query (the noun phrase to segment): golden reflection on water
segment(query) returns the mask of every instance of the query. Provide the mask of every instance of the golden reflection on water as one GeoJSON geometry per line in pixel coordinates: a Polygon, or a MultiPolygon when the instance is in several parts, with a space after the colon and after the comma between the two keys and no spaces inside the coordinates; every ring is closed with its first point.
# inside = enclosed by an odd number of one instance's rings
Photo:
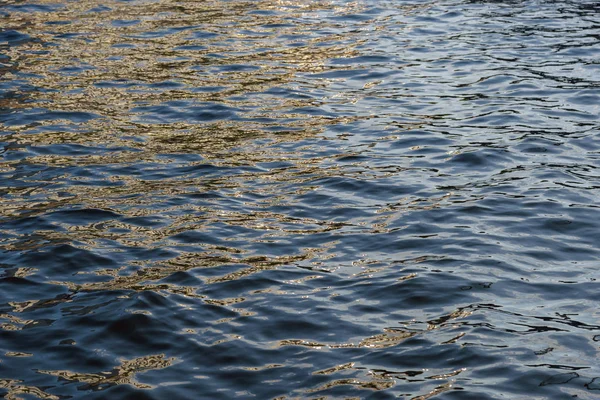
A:
{"type": "MultiPolygon", "coordinates": [[[[334,9],[330,3],[296,4],[294,12],[279,2],[158,2],[141,5],[116,2],[103,3],[103,11],[92,11],[98,3],[83,0],[49,13],[12,13],[6,26],[18,28],[36,39],[22,46],[10,48],[9,56],[18,62],[18,72],[31,74],[29,80],[37,89],[24,94],[36,105],[62,111],[90,112],[101,117],[77,127],[77,135],[52,131],[50,140],[44,135],[22,136],[30,130],[26,127],[14,127],[18,135],[13,140],[33,145],[56,142],[60,134],[71,143],[128,144],[154,154],[153,149],[165,153],[187,150],[208,153],[231,147],[232,143],[254,137],[270,124],[252,123],[252,119],[263,117],[277,118],[274,124],[284,130],[286,124],[299,136],[321,132],[322,125],[336,122],[320,117],[310,117],[285,111],[318,104],[320,100],[312,98],[300,99],[276,97],[263,93],[269,89],[288,84],[302,74],[327,70],[326,61],[338,57],[349,57],[357,54],[348,37],[333,33],[299,40],[301,45],[290,47],[290,40],[278,38],[298,35],[303,29],[298,20],[306,11],[334,9]],[[168,101],[185,101],[191,104],[213,102],[243,109],[245,121],[221,121],[214,123],[191,123],[149,124],[139,120],[130,112],[134,107],[158,105],[168,101]],[[223,68],[231,65],[242,65],[253,70],[223,68]],[[193,34],[201,24],[203,33],[197,39],[193,34]],[[127,140],[126,135],[143,139],[143,143],[127,140]],[[261,10],[274,10],[272,15],[254,13],[261,10]],[[117,27],[113,21],[133,21],[117,27]],[[223,40],[223,33],[236,40],[223,40]],[[287,117],[296,121],[282,122],[287,117]],[[264,48],[266,40],[270,47],[264,48]]],[[[359,7],[358,3],[348,3],[340,13],[359,7]]],[[[320,25],[312,21],[305,29],[314,29],[320,25]]],[[[55,120],[41,122],[41,126],[57,124],[55,120]]]]}
{"type": "MultiPolygon", "coordinates": [[[[297,19],[309,11],[335,9],[329,2],[290,4],[283,2],[155,2],[146,4],[104,3],[102,11],[95,11],[97,3],[85,1],[66,4],[64,8],[44,13],[12,13],[5,23],[35,39],[20,46],[10,47],[8,54],[35,89],[20,93],[19,101],[11,101],[10,108],[17,108],[39,107],[64,112],[88,112],[98,117],[78,124],[52,117],[34,124],[8,126],[5,141],[12,143],[12,149],[61,144],[127,148],[103,154],[29,154],[26,160],[0,162],[0,169],[13,172],[23,163],[56,167],[55,183],[66,180],[83,185],[69,185],[67,192],[43,180],[29,182],[38,188],[6,188],[7,194],[0,201],[0,211],[3,216],[37,215],[71,205],[124,211],[124,206],[143,206],[157,195],[184,193],[207,187],[206,179],[163,179],[155,183],[126,175],[105,177],[104,182],[112,181],[115,185],[95,185],[87,178],[69,175],[66,167],[86,167],[148,163],[169,163],[169,158],[158,159],[157,154],[195,153],[226,165],[245,165],[281,159],[281,155],[258,152],[253,148],[230,151],[239,142],[267,135],[274,140],[296,140],[322,132],[324,125],[344,123],[356,117],[328,118],[295,113],[290,110],[317,105],[319,100],[309,96],[303,99],[274,96],[264,93],[270,89],[287,85],[301,74],[325,71],[327,59],[356,55],[348,39],[339,45],[340,36],[333,33],[300,40],[302,45],[290,46],[290,39],[280,40],[280,36],[299,34],[303,29],[297,19]],[[183,101],[189,106],[212,102],[243,110],[244,121],[185,122],[149,123],[132,111],[136,107],[183,101]],[[237,64],[255,68],[251,71],[222,68],[237,64]],[[204,36],[193,38],[194,29],[178,29],[201,26],[204,36]],[[256,15],[249,11],[274,10],[274,15],[256,15]],[[273,37],[267,49],[261,50],[267,37],[273,37]],[[117,26],[112,21],[129,21],[134,23],[117,26]],[[276,135],[264,129],[277,126],[276,135]],[[223,33],[237,40],[223,41],[223,33]],[[258,122],[263,116],[274,122],[258,122]],[[175,87],[163,86],[172,81],[175,87]]],[[[45,240],[64,244],[73,237],[63,232],[40,232],[36,234],[38,244],[45,240]]],[[[234,182],[229,178],[216,179],[212,184],[221,189],[229,186],[246,189],[243,174],[234,182]]],[[[7,244],[12,249],[37,246],[34,238],[7,244]]],[[[288,173],[300,176],[315,172],[298,160],[296,164],[300,169],[288,173]]],[[[340,13],[356,11],[360,4],[350,3],[334,11],[340,13]]],[[[278,171],[263,179],[298,179],[278,171]]],[[[246,225],[252,223],[252,217],[244,216],[246,225]]],[[[151,237],[138,239],[152,245],[151,237]]],[[[315,20],[304,28],[315,29],[315,20]]],[[[6,79],[17,77],[9,70],[6,79]]],[[[98,230],[91,235],[103,234],[98,230]]]]}
{"type": "MultiPolygon", "coordinates": [[[[343,349],[346,348],[368,348],[381,349],[394,347],[408,339],[433,331],[439,330],[442,331],[452,330],[460,326],[460,324],[456,324],[457,320],[468,317],[472,314],[472,310],[460,309],[431,321],[426,321],[426,325],[424,329],[420,329],[416,327],[417,324],[415,320],[415,327],[409,326],[401,328],[384,328],[382,333],[370,336],[357,342],[337,343],[326,343],[303,340],[304,339],[288,339],[279,341],[277,346],[300,346],[314,348],[343,349]]],[[[458,342],[465,334],[462,332],[449,339],[441,341],[440,344],[450,344],[458,342]]]]}
{"type": "Polygon", "coordinates": [[[355,363],[351,362],[352,363],[347,363],[339,365],[319,371],[313,372],[313,374],[320,375],[329,375],[337,372],[340,371],[354,367],[355,363]]]}
{"type": "MultiPolygon", "coordinates": [[[[2,244],[7,251],[39,251],[52,244],[66,244],[93,252],[105,243],[131,248],[179,248],[172,236],[189,231],[208,232],[210,226],[221,224],[259,232],[248,243],[273,243],[291,236],[337,233],[353,228],[384,232],[398,208],[424,207],[411,199],[382,208],[380,219],[362,226],[314,218],[295,218],[265,209],[288,203],[290,196],[301,196],[316,190],[315,180],[348,175],[361,182],[395,175],[400,171],[374,167],[354,174],[326,156],[311,154],[314,149],[270,150],[260,139],[272,144],[301,141],[323,132],[328,126],[348,124],[377,117],[370,115],[322,115],[309,112],[327,103],[353,107],[359,98],[376,92],[381,79],[365,83],[360,91],[330,95],[325,91],[337,82],[331,78],[306,79],[308,75],[352,68],[329,63],[332,59],[358,57],[364,31],[339,32],[332,28],[344,28],[317,17],[322,11],[340,15],[358,12],[365,6],[360,2],[348,2],[336,7],[331,2],[263,1],[210,1],[196,2],[163,1],[132,4],[108,1],[98,10],[96,1],[77,1],[48,12],[15,12],[0,22],[34,39],[8,49],[7,54],[16,65],[2,79],[12,80],[27,74],[28,87],[1,106],[35,112],[45,108],[62,114],[45,115],[35,122],[6,123],[4,141],[11,144],[9,151],[27,152],[24,158],[0,161],[0,171],[13,174],[24,166],[39,166],[52,172],[50,178],[34,174],[24,180],[26,186],[0,188],[6,194],[0,198],[0,216],[8,220],[38,216],[73,207],[109,211],[122,217],[88,224],[56,221],[54,229],[40,229],[26,236],[17,231],[2,244]],[[265,199],[252,201],[252,209],[224,211],[218,198],[199,206],[190,201],[186,205],[161,204],[161,200],[178,196],[206,194],[214,190],[244,200],[251,195],[265,199]],[[289,166],[249,171],[238,170],[209,178],[198,172],[205,166],[220,167],[258,166],[270,162],[286,162],[289,166]],[[151,179],[146,175],[168,168],[182,154],[198,155],[194,161],[186,161],[187,173],[151,179]],[[232,113],[207,122],[193,114],[208,104],[218,104],[232,113]],[[151,217],[162,214],[164,224],[148,227],[121,221],[125,218],[151,217]],[[55,145],[84,146],[83,152],[55,150],[55,145]],[[73,112],[90,114],[77,121],[69,119],[73,112]],[[293,186],[289,193],[281,193],[281,182],[293,186]],[[140,166],[139,174],[128,171],[140,166]]],[[[72,301],[79,293],[122,290],[132,292],[152,291],[180,295],[230,310],[240,316],[253,316],[253,311],[232,308],[254,295],[288,293],[273,287],[225,298],[211,298],[198,287],[159,282],[175,273],[237,264],[237,270],[198,278],[206,285],[229,282],[288,265],[308,263],[315,269],[334,256],[335,239],[314,248],[297,248],[294,254],[279,256],[249,254],[247,249],[230,246],[203,244],[204,252],[180,251],[170,259],[158,261],[138,260],[125,267],[97,269],[76,275],[85,280],[45,282],[69,289],[68,295],[8,303],[15,314],[72,301]]],[[[175,360],[161,355],[151,355],[124,362],[110,372],[89,373],[43,370],[38,372],[85,385],[81,389],[101,390],[124,383],[144,390],[151,387],[135,380],[136,373],[169,367],[175,360]]],[[[280,341],[279,346],[291,345],[331,349],[392,347],[420,333],[391,328],[353,343],[328,344],[294,339],[280,341]]],[[[394,380],[373,375],[370,379],[337,379],[309,392],[345,385],[380,391],[394,386],[394,380]]],[[[57,397],[15,381],[0,381],[9,399],[27,393],[49,400],[57,397]]],[[[0,329],[13,332],[39,322],[8,314],[0,314],[0,329]]],[[[327,375],[353,368],[353,362],[315,373],[327,375]]],[[[300,285],[322,276],[314,275],[284,282],[288,285],[300,285]]],[[[36,271],[22,267],[13,276],[23,279],[36,271]]],[[[444,197],[430,200],[426,207],[440,207],[444,197]]],[[[215,341],[214,345],[242,338],[233,336],[215,341]]],[[[365,270],[366,275],[383,272],[384,267],[365,270]]],[[[326,289],[314,287],[303,295],[308,296],[326,289]]],[[[356,155],[350,148],[339,158],[356,155]]],[[[214,323],[231,322],[223,317],[214,323]]],[[[371,21],[360,22],[366,29],[371,21]]]]}
{"type": "MultiPolygon", "coordinates": [[[[0,314],[0,321],[4,320],[9,322],[0,322],[0,329],[8,331],[20,330],[24,327],[34,322],[33,320],[27,320],[8,314],[0,314]]],[[[18,312],[20,311],[14,310],[18,312]]]]}
{"type": "Polygon", "coordinates": [[[411,400],[426,400],[434,397],[442,393],[452,390],[453,386],[453,382],[450,382],[440,385],[426,394],[418,396],[411,398],[411,400]]]}
{"type": "Polygon", "coordinates": [[[22,381],[14,380],[0,379],[0,388],[8,391],[3,397],[7,400],[20,400],[23,398],[19,395],[31,395],[44,400],[59,400],[60,397],[50,394],[37,387],[33,386],[23,385],[19,383],[22,381]]]}
{"type": "Polygon", "coordinates": [[[345,385],[349,385],[364,389],[376,390],[376,391],[388,389],[394,386],[395,382],[392,380],[361,380],[353,378],[348,378],[346,379],[338,379],[327,383],[316,388],[307,390],[307,393],[312,393],[320,391],[329,389],[335,387],[345,385]]]}
{"type": "Polygon", "coordinates": [[[157,355],[151,355],[123,361],[121,365],[109,372],[93,373],[79,373],[66,370],[51,371],[47,370],[39,370],[38,373],[52,375],[70,381],[87,384],[80,389],[82,390],[103,390],[119,384],[128,384],[140,389],[152,389],[152,385],[145,384],[135,381],[136,374],[151,370],[163,369],[171,366],[175,359],[173,358],[167,358],[162,354],[157,355]]]}

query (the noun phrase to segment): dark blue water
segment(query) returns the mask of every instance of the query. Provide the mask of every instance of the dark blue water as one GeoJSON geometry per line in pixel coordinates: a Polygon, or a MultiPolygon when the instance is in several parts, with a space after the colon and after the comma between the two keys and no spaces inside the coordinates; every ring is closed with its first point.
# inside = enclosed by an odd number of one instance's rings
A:
{"type": "Polygon", "coordinates": [[[595,399],[600,397],[600,283],[600,4],[594,0],[430,0],[216,1],[7,1],[0,4],[0,394],[9,399],[395,399],[595,399]]]}

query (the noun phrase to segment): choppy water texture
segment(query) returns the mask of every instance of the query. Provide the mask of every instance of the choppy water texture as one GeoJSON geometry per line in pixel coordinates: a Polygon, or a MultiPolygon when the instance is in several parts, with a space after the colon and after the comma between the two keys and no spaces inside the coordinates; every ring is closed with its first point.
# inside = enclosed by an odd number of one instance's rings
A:
{"type": "Polygon", "coordinates": [[[535,399],[598,398],[600,391],[599,245],[600,239],[600,5],[596,0],[434,1],[408,0],[240,1],[8,1],[0,5],[0,393],[8,399],[306,399],[535,399]]]}

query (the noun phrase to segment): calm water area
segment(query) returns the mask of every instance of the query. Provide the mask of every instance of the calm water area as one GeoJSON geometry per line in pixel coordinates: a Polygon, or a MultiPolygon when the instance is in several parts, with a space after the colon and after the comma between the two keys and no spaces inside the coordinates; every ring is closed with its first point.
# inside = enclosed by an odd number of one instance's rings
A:
{"type": "Polygon", "coordinates": [[[8,399],[384,399],[600,399],[600,3],[596,0],[193,0],[4,0],[0,2],[0,395],[8,399]]]}

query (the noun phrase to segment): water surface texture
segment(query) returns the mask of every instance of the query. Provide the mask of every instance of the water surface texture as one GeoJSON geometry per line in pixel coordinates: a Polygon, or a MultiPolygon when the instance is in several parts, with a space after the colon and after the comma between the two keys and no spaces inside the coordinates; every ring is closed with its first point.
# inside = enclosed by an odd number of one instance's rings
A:
{"type": "Polygon", "coordinates": [[[600,397],[600,291],[598,270],[600,257],[600,4],[595,0],[437,0],[89,1],[7,0],[0,4],[0,392],[8,399],[430,399],[594,399],[600,397]]]}

